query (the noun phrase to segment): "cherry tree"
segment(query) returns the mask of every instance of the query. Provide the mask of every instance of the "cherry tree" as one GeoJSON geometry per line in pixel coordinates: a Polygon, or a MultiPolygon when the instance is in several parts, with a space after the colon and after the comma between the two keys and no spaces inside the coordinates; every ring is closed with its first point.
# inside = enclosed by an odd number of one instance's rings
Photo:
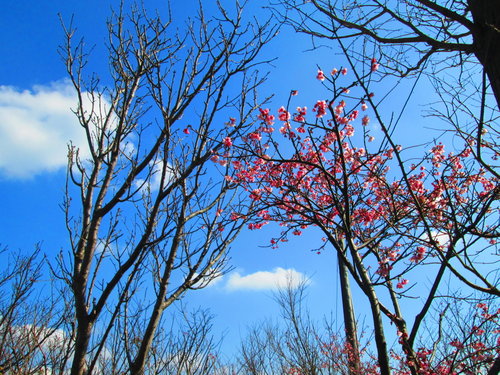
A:
{"type": "MultiPolygon", "coordinates": [[[[369,302],[379,365],[381,374],[391,374],[391,356],[386,337],[386,322],[390,322],[396,329],[406,368],[413,374],[432,373],[427,360],[418,345],[419,336],[432,308],[444,293],[459,293],[466,289],[483,297],[499,296],[499,280],[496,265],[498,261],[498,178],[494,167],[485,168],[474,152],[477,139],[464,138],[461,133],[454,139],[455,149],[448,151],[442,143],[432,142],[424,147],[404,147],[395,143],[391,127],[387,125],[379,112],[369,85],[371,76],[379,67],[378,61],[373,58],[366,62],[363,76],[352,64],[354,80],[348,81],[348,68],[334,68],[328,73],[319,69],[316,78],[326,89],[326,99],[318,100],[310,111],[304,106],[293,105],[298,91],[292,91],[287,104],[273,113],[264,107],[259,110],[260,126],[247,134],[243,144],[232,146],[244,149],[253,156],[253,161],[229,158],[237,176],[228,178],[244,187],[259,208],[255,213],[258,219],[249,224],[249,228],[256,230],[272,221],[280,223],[283,229],[270,243],[274,246],[313,227],[320,230],[323,238],[317,246],[318,254],[329,246],[337,252],[341,271],[345,270],[369,302]],[[401,300],[412,301],[417,296],[418,303],[412,302],[416,311],[409,314],[401,300]],[[378,138],[369,123],[375,120],[380,128],[378,138]],[[421,280],[422,271],[429,281],[421,280]]],[[[347,307],[352,301],[346,273],[341,279],[347,342],[357,348],[356,326],[353,309],[347,307]]],[[[476,371],[494,361],[495,349],[490,347],[487,355],[478,360],[476,371]]],[[[359,373],[360,359],[353,357],[350,364],[352,374],[359,373]]],[[[491,315],[496,323],[497,313],[489,311],[486,320],[491,315]]],[[[494,152],[489,160],[491,166],[496,159],[494,152]]]]}
{"type": "MultiPolygon", "coordinates": [[[[273,1],[272,10],[282,23],[289,25],[299,32],[310,35],[314,44],[338,45],[340,52],[353,63],[358,62],[362,64],[375,56],[380,69],[376,79],[398,83],[394,78],[405,77],[406,83],[411,76],[414,87],[427,81],[433,86],[436,96],[426,104],[430,114],[439,118],[445,123],[444,131],[452,131],[464,140],[475,143],[471,150],[482,167],[499,177],[498,164],[490,157],[499,158],[498,111],[500,107],[500,73],[499,69],[500,47],[498,6],[491,0],[461,2],[416,0],[392,3],[367,0],[353,2],[340,0],[282,1],[273,1]]],[[[411,89],[407,102],[416,97],[411,89]]],[[[404,107],[392,109],[395,113],[404,111],[404,107]]]]}

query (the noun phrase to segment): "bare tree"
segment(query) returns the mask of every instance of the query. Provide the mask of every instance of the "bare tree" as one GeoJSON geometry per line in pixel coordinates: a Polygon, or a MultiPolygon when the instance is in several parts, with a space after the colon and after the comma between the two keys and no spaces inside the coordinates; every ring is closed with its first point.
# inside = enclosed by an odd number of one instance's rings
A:
{"type": "MultiPolygon", "coordinates": [[[[344,335],[336,331],[333,323],[326,320],[321,324],[312,320],[308,311],[305,306],[305,302],[307,287],[303,282],[296,287],[290,283],[278,291],[275,296],[275,300],[280,309],[280,316],[278,320],[259,325],[251,329],[242,343],[238,360],[239,374],[246,375],[284,374],[307,375],[346,375],[352,372],[350,365],[353,348],[343,339],[344,335]]],[[[364,359],[359,361],[358,373],[371,374],[375,366],[374,361],[369,357],[365,341],[363,347],[357,354],[364,359]]]]}
{"type": "MultiPolygon", "coordinates": [[[[351,356],[353,349],[344,338],[344,334],[336,330],[333,323],[325,319],[323,325],[311,320],[304,306],[305,285],[300,285],[297,289],[289,285],[275,296],[281,311],[280,320],[260,324],[250,330],[242,343],[238,359],[237,374],[248,375],[278,374],[311,375],[315,374],[344,375],[353,373],[351,356]]],[[[471,305],[469,299],[458,296],[452,299],[442,299],[419,336],[416,357],[419,363],[419,374],[497,374],[495,355],[499,348],[498,339],[499,317],[498,305],[494,299],[476,300],[476,304],[471,305]]],[[[358,374],[371,375],[381,374],[382,370],[370,351],[371,335],[362,339],[358,355],[359,361],[358,374]]],[[[393,346],[391,350],[391,369],[398,374],[408,374],[412,365],[397,347],[393,346]]]]}
{"type": "Polygon", "coordinates": [[[71,289],[75,316],[74,350],[71,374],[90,374],[98,371],[99,360],[109,352],[108,342],[114,326],[121,322],[128,373],[145,374],[151,355],[152,346],[164,311],[189,290],[203,287],[226,270],[226,252],[246,220],[234,221],[233,212],[245,213],[246,203],[225,176],[228,172],[226,164],[217,161],[218,155],[228,155],[231,141],[237,139],[251,123],[250,113],[258,106],[254,91],[263,80],[252,72],[257,63],[257,55],[274,34],[268,24],[255,20],[245,25],[242,16],[243,8],[237,3],[234,14],[230,14],[218,3],[218,16],[208,20],[200,6],[198,17],[186,23],[186,31],[175,30],[170,20],[162,21],[159,16],[149,17],[143,9],[135,8],[127,15],[121,8],[109,22],[108,52],[110,76],[101,78],[95,73],[86,80],[84,76],[87,60],[83,42],[74,43],[74,28],[66,28],[67,41],[62,50],[70,79],[79,98],[75,113],[87,138],[87,150],[70,147],[66,197],[64,205],[71,247],[69,252],[60,256],[61,277],[71,289]],[[142,331],[134,330],[129,309],[135,302],[134,313],[140,314],[142,331]]]}
{"type": "Polygon", "coordinates": [[[5,374],[42,374],[49,373],[64,363],[66,349],[69,344],[67,337],[62,329],[63,320],[65,316],[64,305],[61,305],[56,297],[57,293],[50,281],[44,279],[44,272],[48,271],[44,266],[44,260],[40,258],[40,250],[38,246],[31,254],[25,255],[20,252],[14,253],[5,248],[1,252],[6,264],[0,276],[0,373],[5,374]]]}
{"type": "MultiPolygon", "coordinates": [[[[214,374],[223,368],[220,358],[219,340],[215,339],[212,332],[213,317],[208,311],[199,309],[188,313],[182,308],[179,310],[173,309],[170,323],[161,325],[156,332],[144,371],[149,374],[166,374],[191,375],[214,374]]],[[[107,355],[101,357],[98,366],[101,372],[108,374],[118,374],[127,373],[129,356],[137,350],[130,348],[139,346],[142,340],[144,324],[141,324],[140,320],[147,322],[147,317],[142,317],[138,314],[133,332],[130,327],[124,327],[122,323],[129,325],[131,322],[120,319],[114,328],[109,342],[107,355]]]]}

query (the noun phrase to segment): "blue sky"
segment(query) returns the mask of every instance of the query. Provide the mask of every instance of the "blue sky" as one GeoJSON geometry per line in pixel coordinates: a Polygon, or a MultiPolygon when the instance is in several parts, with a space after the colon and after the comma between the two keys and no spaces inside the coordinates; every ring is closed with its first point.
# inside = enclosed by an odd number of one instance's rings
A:
{"type": "MultiPolygon", "coordinates": [[[[49,258],[67,246],[67,234],[65,230],[63,213],[60,207],[63,198],[67,145],[70,139],[76,144],[83,144],[83,135],[70,109],[74,104],[74,94],[65,79],[65,67],[58,53],[58,46],[63,43],[63,33],[59,15],[64,22],[70,22],[71,16],[80,36],[84,36],[89,45],[96,45],[91,66],[97,69],[105,69],[102,43],[106,40],[105,21],[113,1],[82,1],[70,0],[32,1],[4,0],[0,20],[0,159],[0,244],[29,253],[38,242],[49,258]]],[[[336,284],[336,264],[334,255],[328,251],[319,255],[311,251],[311,243],[317,243],[314,234],[292,241],[276,250],[264,247],[279,229],[271,226],[259,232],[246,232],[234,243],[230,254],[233,271],[207,289],[190,293],[185,299],[187,306],[209,308],[215,316],[216,331],[226,333],[227,342],[235,344],[246,328],[266,318],[276,316],[277,310],[272,300],[272,291],[277,281],[284,278],[287,270],[292,270],[297,278],[306,277],[310,280],[308,292],[308,308],[316,318],[332,314],[341,318],[340,296],[336,284]]],[[[309,48],[308,39],[285,29],[264,52],[263,58],[279,58],[267,68],[270,72],[268,81],[261,90],[261,95],[265,96],[275,93],[275,97],[269,106],[275,110],[285,103],[291,89],[299,89],[301,104],[312,107],[322,89],[315,77],[318,64],[326,70],[343,65],[333,50],[325,48],[312,52],[303,52],[309,48]]],[[[196,9],[197,1],[185,0],[181,2],[173,1],[173,18],[182,28],[182,20],[196,9]]],[[[267,12],[259,6],[265,2],[255,1],[249,10],[259,17],[267,17],[267,12]]],[[[145,1],[145,7],[152,10],[161,1],[145,1]]],[[[411,124],[405,125],[403,120],[402,133],[412,133],[411,124]]]]}

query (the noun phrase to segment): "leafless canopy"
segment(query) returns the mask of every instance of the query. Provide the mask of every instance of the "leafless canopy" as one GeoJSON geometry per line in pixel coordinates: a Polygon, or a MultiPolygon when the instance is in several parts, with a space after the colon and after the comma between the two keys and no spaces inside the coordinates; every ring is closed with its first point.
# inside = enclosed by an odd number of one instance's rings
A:
{"type": "Polygon", "coordinates": [[[237,189],[225,180],[226,166],[217,162],[218,156],[228,152],[223,142],[226,137],[237,139],[251,123],[251,114],[258,106],[254,91],[264,80],[256,74],[257,55],[274,34],[267,22],[244,23],[240,4],[229,14],[219,3],[216,17],[207,19],[200,5],[198,16],[187,22],[185,30],[175,29],[170,20],[164,21],[158,16],[150,17],[143,8],[135,8],[128,13],[121,9],[109,20],[108,59],[109,75],[86,74],[88,58],[82,41],[75,43],[75,30],[71,27],[66,28],[67,43],[61,48],[69,76],[79,98],[75,113],[87,138],[87,149],[70,147],[66,196],[64,206],[71,250],[60,257],[60,275],[72,292],[75,317],[75,347],[72,365],[72,375],[97,372],[99,359],[107,353],[107,342],[119,320],[130,373],[143,373],[150,356],[151,346],[165,309],[191,289],[203,287],[226,270],[227,249],[245,223],[231,219],[232,211],[244,213],[246,209],[237,189]]]}

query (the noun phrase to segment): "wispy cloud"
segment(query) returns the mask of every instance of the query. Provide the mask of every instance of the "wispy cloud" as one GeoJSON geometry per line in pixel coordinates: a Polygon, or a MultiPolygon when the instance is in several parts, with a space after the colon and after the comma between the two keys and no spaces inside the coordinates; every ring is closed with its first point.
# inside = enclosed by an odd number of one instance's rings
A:
{"type": "MultiPolygon", "coordinates": [[[[85,136],[83,131],[71,109],[76,107],[77,101],[74,90],[67,80],[44,86],[35,86],[30,90],[23,90],[10,86],[0,86],[0,171],[2,175],[12,178],[28,178],[39,173],[58,170],[67,164],[68,144],[70,140],[78,147],[85,145],[85,136]]],[[[84,148],[81,155],[85,156],[84,148]]]]}
{"type": "Polygon", "coordinates": [[[296,288],[299,284],[304,283],[309,284],[310,280],[303,274],[292,268],[288,269],[278,267],[271,271],[260,271],[246,275],[243,275],[238,272],[231,273],[225,285],[225,289],[232,291],[239,290],[275,290],[289,285],[296,288]]]}
{"type": "MultiPolygon", "coordinates": [[[[138,179],[134,182],[136,187],[141,189],[146,192],[153,192],[158,190],[162,185],[162,181],[164,162],[160,160],[155,162],[151,164],[152,166],[149,172],[151,174],[147,180],[142,179],[138,179]]],[[[165,176],[164,174],[163,185],[167,184],[174,179],[175,173],[173,168],[168,162],[165,169],[165,176]]]]}

